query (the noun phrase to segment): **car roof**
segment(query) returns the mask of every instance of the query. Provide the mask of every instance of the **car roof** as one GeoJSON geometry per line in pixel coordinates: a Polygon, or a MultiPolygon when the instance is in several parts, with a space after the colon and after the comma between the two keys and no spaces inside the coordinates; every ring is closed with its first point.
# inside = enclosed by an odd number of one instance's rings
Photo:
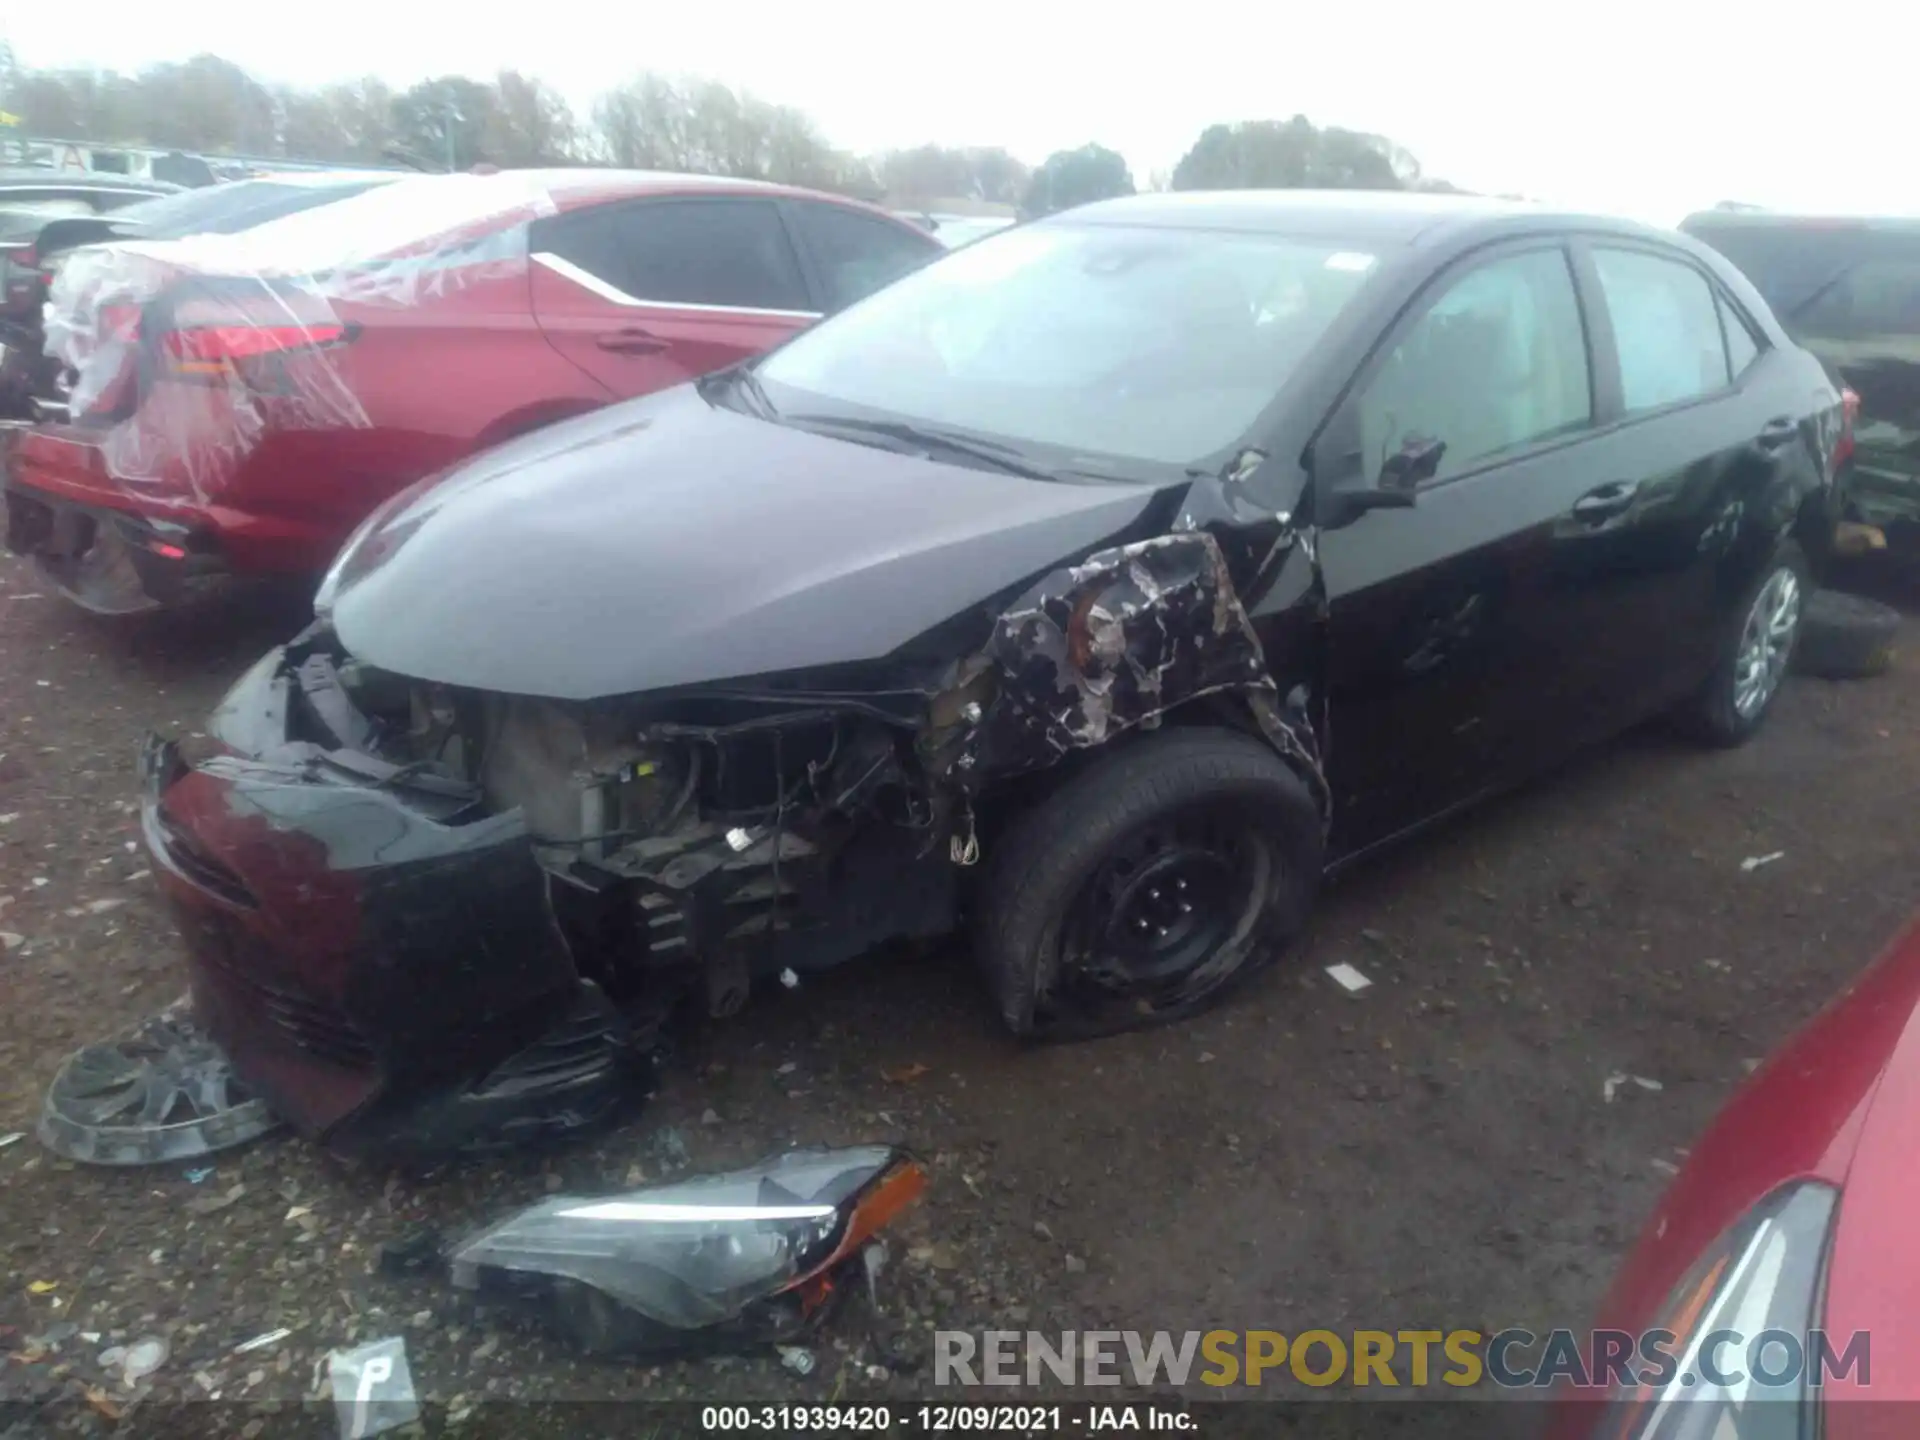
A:
{"type": "Polygon", "coordinates": [[[257,186],[264,182],[277,186],[320,188],[363,183],[386,183],[407,177],[410,172],[343,168],[336,170],[267,170],[205,188],[229,190],[244,186],[257,186]]]}
{"type": "Polygon", "coordinates": [[[1690,215],[1681,222],[1681,228],[1688,230],[1712,228],[1791,229],[1813,231],[1828,229],[1836,230],[1863,229],[1901,233],[1920,233],[1920,216],[1882,216],[1809,212],[1784,212],[1739,208],[1707,210],[1690,215]]]}
{"type": "Polygon", "coordinates": [[[82,192],[90,190],[120,190],[151,194],[171,193],[183,188],[170,182],[141,178],[91,172],[80,173],[30,169],[0,169],[0,192],[15,189],[60,189],[82,192]]]}
{"type": "Polygon", "coordinates": [[[1134,225],[1328,237],[1383,246],[1424,244],[1469,238],[1478,231],[1492,237],[1504,230],[1534,227],[1604,229],[1628,234],[1661,235],[1656,229],[1616,217],[1559,210],[1530,201],[1429,192],[1276,189],[1268,190],[1157,192],[1097,202],[1064,212],[1039,223],[1134,225]]]}
{"type": "Polygon", "coordinates": [[[784,195],[831,199],[859,205],[846,197],[765,181],[722,176],[639,170],[571,167],[490,171],[523,185],[529,183],[546,189],[560,208],[621,196],[654,193],[708,193],[784,195]]]}

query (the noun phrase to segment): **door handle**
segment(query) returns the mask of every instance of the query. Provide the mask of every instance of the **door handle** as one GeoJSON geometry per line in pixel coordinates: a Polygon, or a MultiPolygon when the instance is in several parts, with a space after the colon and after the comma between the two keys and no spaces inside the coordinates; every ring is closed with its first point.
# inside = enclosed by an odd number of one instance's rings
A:
{"type": "Polygon", "coordinates": [[[1790,417],[1782,416],[1773,418],[1766,423],[1755,438],[1755,442],[1762,451],[1770,452],[1783,448],[1795,440],[1799,433],[1798,424],[1790,417]]]}
{"type": "Polygon", "coordinates": [[[595,338],[598,347],[611,352],[638,355],[657,353],[668,348],[668,341],[649,331],[635,327],[604,333],[595,338]]]}
{"type": "Polygon", "coordinates": [[[1575,518],[1588,523],[1597,523],[1620,515],[1631,507],[1638,487],[1636,482],[1620,481],[1601,485],[1581,496],[1572,506],[1572,513],[1575,518]]]}

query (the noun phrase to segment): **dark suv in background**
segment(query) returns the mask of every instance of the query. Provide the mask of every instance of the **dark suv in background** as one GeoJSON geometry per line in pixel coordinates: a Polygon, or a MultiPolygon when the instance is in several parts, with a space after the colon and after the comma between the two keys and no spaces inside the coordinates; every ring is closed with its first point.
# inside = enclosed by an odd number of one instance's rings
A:
{"type": "Polygon", "coordinates": [[[1728,207],[1691,216],[1679,227],[1732,260],[1761,292],[1786,330],[1857,396],[1853,451],[1838,480],[1845,518],[1881,528],[1891,548],[1920,556],[1920,219],[1818,218],[1728,207]]]}

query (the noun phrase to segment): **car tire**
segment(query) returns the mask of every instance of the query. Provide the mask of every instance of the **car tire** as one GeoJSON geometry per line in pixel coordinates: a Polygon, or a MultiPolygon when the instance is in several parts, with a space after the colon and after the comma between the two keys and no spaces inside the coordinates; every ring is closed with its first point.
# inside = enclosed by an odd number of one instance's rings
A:
{"type": "Polygon", "coordinates": [[[1040,1039],[1074,1039],[1138,1028],[1195,1013],[1278,954],[1303,930],[1320,877],[1323,845],[1321,815],[1301,776],[1265,741],[1230,729],[1176,727],[1141,736],[1098,758],[1012,822],[995,846],[975,915],[975,953],[1003,1017],[1015,1034],[1040,1039]]]}
{"type": "Polygon", "coordinates": [[[1807,598],[1794,657],[1796,672],[1825,679],[1865,678],[1883,673],[1890,666],[1902,616],[1895,608],[1860,596],[1829,590],[1817,590],[1807,598]]]}
{"type": "Polygon", "coordinates": [[[1742,594],[1723,631],[1713,669],[1705,685],[1679,713],[1684,728],[1705,743],[1726,748],[1742,744],[1757,732],[1773,706],[1791,663],[1810,586],[1807,558],[1796,542],[1784,542],[1742,594]]]}

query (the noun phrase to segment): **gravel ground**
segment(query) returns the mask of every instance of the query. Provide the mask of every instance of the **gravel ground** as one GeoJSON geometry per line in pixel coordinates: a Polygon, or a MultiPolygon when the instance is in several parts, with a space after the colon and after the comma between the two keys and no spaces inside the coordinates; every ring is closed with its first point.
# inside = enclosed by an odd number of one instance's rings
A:
{"type": "Polygon", "coordinates": [[[1759,1057],[1860,967],[1920,900],[1913,796],[1920,793],[1920,670],[1849,685],[1794,680],[1762,737],[1743,750],[1705,755],[1654,730],[1632,736],[1353,875],[1329,896],[1305,951],[1217,1012],[1178,1027],[1087,1045],[1022,1051],[999,1031],[960,953],[878,957],[757,1002],[681,1051],[650,1110],[598,1140],[548,1156],[425,1177],[350,1170],[285,1137],[221,1157],[197,1184],[179,1167],[112,1173],[59,1162],[30,1137],[43,1089],[65,1052],[152,1012],[182,990],[176,941],[134,838],[132,751],[145,728],[191,731],[244,664],[301,620],[286,598],[237,593],[193,612],[113,624],[87,620],[47,593],[24,563],[0,555],[0,1133],[30,1132],[0,1153],[0,1398],[46,1404],[61,1424],[99,1424],[128,1406],[159,1415],[174,1398],[293,1402],[313,1394],[316,1361],[341,1344],[404,1334],[419,1392],[460,1414],[491,1400],[666,1396],[865,1400],[928,1394],[926,1372],[876,1370],[882,1326],[856,1306],[821,1339],[816,1372],[804,1379],[761,1357],[640,1365],[585,1362],[539,1332],[457,1307],[436,1287],[375,1274],[378,1246],[423,1220],[457,1227],[561,1187],[595,1187],[745,1161],[785,1143],[904,1138],[934,1157],[929,1197],[898,1229],[881,1302],[911,1361],[934,1328],[1535,1328],[1583,1323],[1682,1149],[1759,1057]],[[99,1366],[98,1352],[151,1335],[166,1337],[171,1356],[138,1395],[99,1366]],[[1321,972],[1350,961],[1375,983],[1350,997],[1321,972]],[[287,1339],[238,1357],[235,1343],[283,1326],[287,1339]],[[1659,1083],[1602,1098],[1616,1071],[1659,1083]],[[1749,874],[1743,857],[1785,853],[1749,874]]]}

